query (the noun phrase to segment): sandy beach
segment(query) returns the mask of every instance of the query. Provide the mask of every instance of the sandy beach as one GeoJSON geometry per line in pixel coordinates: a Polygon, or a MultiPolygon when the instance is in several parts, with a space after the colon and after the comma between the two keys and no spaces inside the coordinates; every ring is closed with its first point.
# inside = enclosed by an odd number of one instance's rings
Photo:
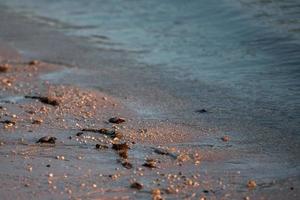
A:
{"type": "MultiPolygon", "coordinates": [[[[205,122],[215,118],[199,120],[196,116],[210,114],[205,108],[201,107],[188,116],[190,120],[177,120],[177,116],[170,111],[167,116],[174,116],[174,120],[167,120],[152,113],[149,105],[157,104],[155,100],[158,96],[167,103],[162,102],[156,109],[163,113],[169,112],[169,107],[185,108],[184,100],[146,84],[141,86],[141,79],[147,83],[152,81],[143,78],[143,71],[138,71],[132,79],[132,83],[127,83],[130,75],[126,74],[126,65],[137,65],[126,53],[112,50],[106,50],[90,47],[85,39],[65,35],[44,22],[34,21],[1,7],[0,23],[0,199],[183,199],[196,199],[200,200],[217,199],[297,199],[300,195],[298,166],[283,165],[274,158],[258,153],[262,149],[256,149],[254,144],[264,140],[262,134],[255,139],[230,132],[220,131],[219,127],[210,127],[205,122]],[[146,99],[142,99],[125,89],[132,85],[131,90],[142,95],[146,99]],[[97,87],[90,87],[93,83],[97,83],[97,87]],[[289,166],[285,172],[284,166],[289,166]]],[[[278,149],[284,149],[290,160],[297,160],[299,150],[297,140],[290,150],[278,145],[278,149]]],[[[241,130],[253,127],[251,123],[243,125],[241,130]]],[[[280,137],[274,137],[274,143],[282,141],[280,137]]],[[[154,73],[153,77],[160,78],[154,73]]]]}

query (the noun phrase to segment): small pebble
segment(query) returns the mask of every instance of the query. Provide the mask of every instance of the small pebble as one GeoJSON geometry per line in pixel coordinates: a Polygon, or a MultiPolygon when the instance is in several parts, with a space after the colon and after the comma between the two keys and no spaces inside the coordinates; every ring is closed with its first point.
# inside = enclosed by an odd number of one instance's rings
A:
{"type": "Polygon", "coordinates": [[[124,123],[126,120],[124,118],[114,117],[112,118],[110,118],[109,121],[110,123],[121,124],[119,123],[124,123]]]}
{"type": "Polygon", "coordinates": [[[228,142],[229,140],[229,136],[224,136],[220,139],[224,142],[228,142]]]}
{"type": "Polygon", "coordinates": [[[135,189],[140,190],[144,187],[143,186],[142,184],[138,182],[135,182],[131,184],[130,187],[135,189]]]}
{"type": "Polygon", "coordinates": [[[247,184],[247,187],[251,189],[254,189],[257,185],[255,181],[253,180],[249,180],[247,184]]]}

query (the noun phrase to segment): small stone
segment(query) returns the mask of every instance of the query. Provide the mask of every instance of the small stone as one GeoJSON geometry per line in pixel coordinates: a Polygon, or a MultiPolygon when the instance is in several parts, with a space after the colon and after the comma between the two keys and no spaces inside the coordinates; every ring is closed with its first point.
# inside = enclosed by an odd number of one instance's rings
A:
{"type": "Polygon", "coordinates": [[[84,134],[83,132],[80,132],[76,133],[76,136],[80,136],[84,134]]]}
{"type": "Polygon", "coordinates": [[[122,163],[122,166],[127,169],[132,169],[133,168],[132,164],[127,161],[126,161],[122,163]]]}
{"type": "Polygon", "coordinates": [[[53,173],[49,173],[48,176],[48,177],[52,178],[53,177],[53,173]]]}
{"type": "Polygon", "coordinates": [[[177,160],[181,162],[183,162],[187,161],[191,159],[189,155],[187,154],[181,154],[177,156],[177,160]]]}
{"type": "Polygon", "coordinates": [[[119,156],[124,159],[127,159],[128,157],[128,150],[120,150],[122,151],[118,151],[119,156]]]}
{"type": "Polygon", "coordinates": [[[224,142],[228,142],[229,140],[229,136],[224,136],[220,139],[224,142]]]}
{"type": "Polygon", "coordinates": [[[11,67],[9,64],[2,64],[4,65],[0,65],[0,73],[4,73],[9,71],[11,67]]]}
{"type": "Polygon", "coordinates": [[[161,196],[161,191],[158,189],[153,189],[151,193],[152,193],[152,200],[162,200],[163,198],[161,196]]]}
{"type": "Polygon", "coordinates": [[[39,64],[39,61],[35,60],[30,61],[28,64],[31,65],[35,65],[39,64]]]}
{"type": "Polygon", "coordinates": [[[31,185],[29,183],[25,183],[24,185],[25,187],[29,187],[31,185]]]}
{"type": "Polygon", "coordinates": [[[145,163],[143,165],[144,167],[153,168],[157,168],[156,164],[158,163],[153,159],[147,159],[145,163]]]}
{"type": "Polygon", "coordinates": [[[130,149],[128,144],[126,143],[123,143],[119,144],[114,144],[112,145],[112,149],[116,150],[117,151],[126,150],[130,149]]]}
{"type": "Polygon", "coordinates": [[[100,144],[96,144],[95,147],[97,149],[108,149],[108,146],[100,144]]]}
{"type": "Polygon", "coordinates": [[[124,123],[126,120],[124,118],[114,117],[112,118],[110,118],[109,121],[110,123],[121,124],[119,123],[124,123]]]}
{"type": "Polygon", "coordinates": [[[201,110],[197,110],[194,112],[199,113],[205,113],[209,112],[205,109],[199,109],[201,110]]]}
{"type": "Polygon", "coordinates": [[[28,166],[27,169],[29,172],[32,172],[33,169],[32,166],[28,166]]]}
{"type": "Polygon", "coordinates": [[[49,136],[45,136],[41,138],[35,143],[44,143],[55,144],[55,143],[57,139],[57,138],[49,136]]]}
{"type": "Polygon", "coordinates": [[[143,186],[142,184],[138,182],[135,182],[131,184],[130,187],[134,189],[140,190],[144,187],[143,186]]]}
{"type": "Polygon", "coordinates": [[[95,188],[98,186],[95,184],[93,184],[92,187],[95,188]]]}
{"type": "Polygon", "coordinates": [[[33,120],[32,124],[42,124],[43,122],[43,120],[41,119],[36,119],[34,120],[33,120]]]}
{"type": "Polygon", "coordinates": [[[52,166],[49,164],[47,164],[46,167],[48,167],[48,168],[52,166]]]}
{"type": "Polygon", "coordinates": [[[253,180],[249,180],[247,184],[247,187],[250,189],[254,189],[257,185],[255,181],[253,180]]]}
{"type": "Polygon", "coordinates": [[[244,200],[250,200],[250,197],[246,196],[245,198],[244,196],[244,200]]]}

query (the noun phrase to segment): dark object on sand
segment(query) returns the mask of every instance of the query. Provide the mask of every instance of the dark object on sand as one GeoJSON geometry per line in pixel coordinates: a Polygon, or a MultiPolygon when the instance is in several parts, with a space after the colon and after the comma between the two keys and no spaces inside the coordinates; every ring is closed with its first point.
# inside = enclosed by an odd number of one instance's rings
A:
{"type": "Polygon", "coordinates": [[[37,96],[25,96],[25,98],[34,99],[38,99],[41,103],[48,104],[54,106],[59,106],[59,102],[55,99],[49,97],[37,96]]]}
{"type": "Polygon", "coordinates": [[[197,110],[194,112],[199,113],[205,113],[209,112],[205,109],[199,109],[201,110],[197,110]]]}
{"type": "Polygon", "coordinates": [[[42,143],[55,144],[55,143],[57,139],[57,138],[49,136],[45,136],[41,138],[35,143],[42,143]]]}
{"type": "Polygon", "coordinates": [[[169,156],[174,159],[177,159],[177,155],[168,151],[165,149],[158,148],[154,148],[154,151],[156,154],[169,156]]]}
{"type": "Polygon", "coordinates": [[[95,147],[97,149],[108,149],[108,146],[100,144],[96,144],[95,147]]]}
{"type": "Polygon", "coordinates": [[[135,189],[140,190],[144,187],[143,186],[142,184],[138,182],[135,182],[131,184],[130,187],[131,188],[135,189]]]}
{"type": "Polygon", "coordinates": [[[46,167],[48,167],[48,168],[52,166],[49,164],[47,164],[46,167]]]}
{"type": "Polygon", "coordinates": [[[224,142],[228,142],[229,140],[229,136],[224,136],[220,139],[224,142]]]}
{"type": "Polygon", "coordinates": [[[153,159],[147,159],[145,163],[143,165],[144,167],[153,168],[157,168],[156,164],[157,162],[153,159]]]}
{"type": "Polygon", "coordinates": [[[8,120],[3,120],[5,121],[0,121],[0,123],[11,125],[9,124],[13,125],[16,125],[16,122],[8,120]]]}
{"type": "Polygon", "coordinates": [[[125,122],[125,119],[124,118],[114,117],[112,118],[110,118],[109,121],[111,123],[119,124],[125,122]]]}
{"type": "Polygon", "coordinates": [[[123,162],[122,161],[122,166],[127,169],[132,169],[133,168],[132,164],[127,161],[123,162]]]}
{"type": "Polygon", "coordinates": [[[36,65],[40,63],[38,60],[33,60],[28,63],[30,65],[36,65]]]}
{"type": "Polygon", "coordinates": [[[3,73],[8,72],[11,67],[11,66],[7,64],[2,64],[4,65],[0,65],[0,73],[3,73]]]}
{"type": "Polygon", "coordinates": [[[83,132],[80,132],[76,133],[76,136],[80,136],[84,134],[83,132]]]}
{"type": "Polygon", "coordinates": [[[122,158],[124,159],[128,159],[128,150],[120,150],[122,151],[118,151],[118,155],[122,158]]]}
{"type": "Polygon", "coordinates": [[[130,149],[128,144],[126,143],[123,143],[119,144],[114,144],[112,145],[112,149],[116,150],[117,151],[126,150],[130,149]]]}
{"type": "Polygon", "coordinates": [[[83,131],[98,133],[103,134],[108,136],[112,138],[116,138],[121,139],[123,137],[122,133],[117,132],[114,130],[109,130],[105,128],[99,129],[85,128],[80,131],[83,131]]]}
{"type": "Polygon", "coordinates": [[[250,189],[254,189],[257,185],[255,181],[253,180],[249,180],[247,184],[247,187],[250,189]]]}
{"type": "Polygon", "coordinates": [[[120,144],[114,144],[112,145],[112,149],[116,150],[121,158],[126,159],[128,158],[128,149],[130,149],[127,143],[122,143],[120,144]]]}

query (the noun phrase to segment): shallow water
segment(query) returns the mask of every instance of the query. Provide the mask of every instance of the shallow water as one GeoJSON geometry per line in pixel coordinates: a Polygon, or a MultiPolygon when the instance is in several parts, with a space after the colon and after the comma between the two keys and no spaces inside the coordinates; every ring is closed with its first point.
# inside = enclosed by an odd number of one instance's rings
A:
{"type": "MultiPolygon", "coordinates": [[[[116,0],[112,1],[102,0],[97,1],[71,0],[54,1],[48,0],[31,0],[25,1],[5,0],[1,1],[15,10],[62,31],[67,34],[85,38],[98,48],[123,52],[135,58],[136,64],[110,69],[119,76],[107,74],[111,82],[99,80],[97,72],[77,74],[77,78],[69,77],[69,80],[82,82],[86,85],[110,92],[119,97],[134,96],[129,102],[128,106],[138,110],[143,118],[158,118],[193,126],[203,126],[217,128],[220,135],[227,134],[235,140],[240,149],[253,149],[253,159],[245,162],[248,169],[260,169],[261,175],[277,174],[282,169],[288,168],[291,173],[283,172],[284,175],[296,174],[300,164],[299,156],[300,101],[299,97],[300,81],[300,22],[299,1],[278,1],[238,0],[220,1],[215,0],[195,1],[126,1],[116,0]],[[271,160],[274,164],[273,170],[268,171],[264,170],[271,160]],[[208,109],[208,113],[198,114],[193,111],[204,108],[208,109]]],[[[57,78],[61,83],[65,79],[61,73],[57,78]]],[[[243,164],[238,164],[239,168],[244,168],[243,164]]],[[[106,70],[105,65],[98,68],[106,70]]]]}

